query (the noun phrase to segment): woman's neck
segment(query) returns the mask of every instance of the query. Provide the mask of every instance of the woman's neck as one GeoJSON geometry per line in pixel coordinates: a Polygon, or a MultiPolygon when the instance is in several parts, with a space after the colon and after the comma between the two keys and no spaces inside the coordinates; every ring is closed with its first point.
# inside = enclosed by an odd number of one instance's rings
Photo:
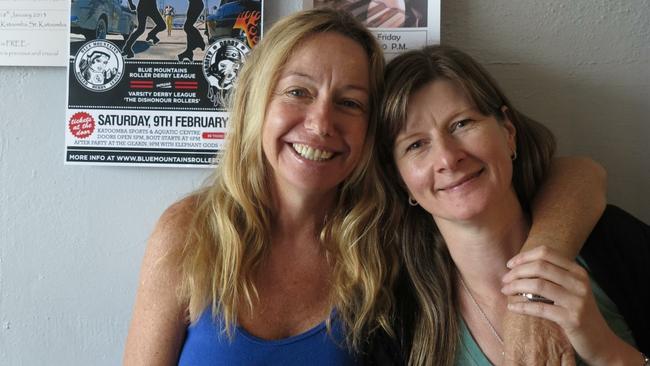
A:
{"type": "Polygon", "coordinates": [[[519,252],[529,232],[529,222],[513,191],[489,209],[470,220],[460,221],[447,220],[436,218],[436,223],[446,243],[452,258],[459,272],[460,280],[456,285],[461,314],[470,331],[486,356],[495,364],[502,364],[503,340],[502,321],[507,311],[506,307],[507,299],[501,292],[502,284],[501,278],[507,271],[506,262],[519,252]]]}
{"type": "Polygon", "coordinates": [[[274,195],[274,210],[272,220],[272,237],[273,245],[279,245],[302,246],[311,244],[319,245],[318,238],[320,232],[326,220],[328,211],[330,211],[334,201],[333,194],[314,196],[308,196],[297,194],[286,194],[286,192],[277,192],[274,195]]]}
{"type": "Polygon", "coordinates": [[[514,196],[514,199],[504,201],[500,207],[479,219],[460,222],[454,222],[446,220],[435,220],[447,245],[451,256],[459,272],[469,286],[479,292],[501,290],[501,278],[508,270],[506,266],[507,261],[519,252],[528,234],[530,226],[529,220],[514,196]]]}

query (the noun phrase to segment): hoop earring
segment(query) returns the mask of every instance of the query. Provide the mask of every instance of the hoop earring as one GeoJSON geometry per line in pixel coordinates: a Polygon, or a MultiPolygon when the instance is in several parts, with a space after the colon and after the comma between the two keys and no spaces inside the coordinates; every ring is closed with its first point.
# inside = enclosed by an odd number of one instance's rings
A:
{"type": "Polygon", "coordinates": [[[409,205],[412,206],[418,206],[418,202],[409,196],[408,201],[409,205]]]}
{"type": "Polygon", "coordinates": [[[512,155],[511,156],[511,160],[514,161],[517,159],[517,152],[518,151],[514,150],[512,155]]]}

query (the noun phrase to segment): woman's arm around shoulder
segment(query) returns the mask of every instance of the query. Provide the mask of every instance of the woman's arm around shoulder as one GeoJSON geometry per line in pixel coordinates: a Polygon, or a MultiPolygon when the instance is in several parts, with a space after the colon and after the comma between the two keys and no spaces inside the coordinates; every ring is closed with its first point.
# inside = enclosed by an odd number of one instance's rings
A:
{"type": "MultiPolygon", "coordinates": [[[[604,211],[606,204],[606,172],[599,164],[588,158],[574,157],[554,158],[546,178],[536,194],[532,206],[532,223],[529,235],[522,248],[520,253],[509,262],[510,268],[527,261],[528,257],[539,251],[546,252],[553,249],[567,258],[573,259],[578,253],[604,211]]],[[[503,322],[505,345],[505,359],[507,365],[522,364],[544,364],[544,359],[552,364],[573,364],[573,353],[571,345],[558,327],[547,320],[519,314],[508,312],[503,322]]],[[[511,303],[519,301],[517,297],[510,296],[508,300],[511,303]]]]}
{"type": "Polygon", "coordinates": [[[520,252],[525,252],[538,246],[543,245],[553,248],[568,258],[575,258],[606,208],[606,172],[599,164],[589,158],[575,157],[561,157],[554,159],[546,178],[536,194],[532,206],[532,224],[528,238],[520,252]]]}
{"type": "Polygon", "coordinates": [[[186,304],[181,303],[178,295],[178,287],[180,283],[180,254],[184,245],[188,227],[195,207],[195,200],[190,196],[170,206],[159,219],[148,241],[141,269],[138,288],[131,322],[126,342],[124,357],[124,365],[176,365],[187,325],[186,304]]]}

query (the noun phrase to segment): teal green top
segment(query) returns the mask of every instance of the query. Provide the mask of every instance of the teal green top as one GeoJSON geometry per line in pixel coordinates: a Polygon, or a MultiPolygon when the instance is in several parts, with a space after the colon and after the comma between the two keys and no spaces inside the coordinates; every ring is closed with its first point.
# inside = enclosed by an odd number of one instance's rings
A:
{"type": "MultiPolygon", "coordinates": [[[[630,329],[613,302],[598,285],[590,275],[591,285],[595,300],[600,311],[610,328],[623,340],[632,345],[636,346],[630,329]]],[[[492,364],[484,354],[472,336],[464,321],[461,316],[460,321],[460,341],[457,348],[455,365],[460,366],[487,366],[492,364]]],[[[578,257],[577,262],[588,270],[588,267],[582,258],[578,257]]],[[[576,357],[576,366],[586,365],[583,361],[576,357]]]]}

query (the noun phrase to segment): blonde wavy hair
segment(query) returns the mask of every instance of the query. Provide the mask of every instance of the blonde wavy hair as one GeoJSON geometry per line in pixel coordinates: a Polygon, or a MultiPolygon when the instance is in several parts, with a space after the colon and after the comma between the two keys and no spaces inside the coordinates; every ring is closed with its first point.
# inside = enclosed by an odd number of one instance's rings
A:
{"type": "Polygon", "coordinates": [[[458,322],[459,317],[456,288],[456,268],[431,215],[421,207],[407,205],[408,195],[393,158],[393,145],[397,136],[405,125],[409,98],[416,92],[430,83],[440,80],[450,81],[460,87],[483,115],[492,116],[500,123],[507,117],[516,129],[517,158],[513,163],[512,185],[524,210],[529,211],[531,200],[547,171],[555,151],[555,140],[549,129],[516,110],[495,81],[484,68],[468,55],[457,49],[447,46],[430,46],[403,54],[392,60],[386,68],[385,91],[382,107],[382,120],[378,134],[380,143],[379,156],[390,182],[386,187],[389,196],[394,196],[396,205],[389,208],[393,214],[386,228],[397,233],[408,278],[398,290],[397,332],[403,352],[402,356],[409,365],[453,365],[460,332],[458,322]],[[508,107],[505,114],[502,106],[508,107]]]}
{"type": "Polygon", "coordinates": [[[370,32],[350,15],[327,9],[315,9],[294,14],[278,21],[249,56],[239,76],[231,105],[226,147],[208,186],[195,194],[196,207],[182,254],[182,275],[181,296],[188,304],[190,320],[195,321],[209,304],[213,315],[221,314],[228,336],[236,321],[239,306],[247,306],[252,310],[258,295],[252,275],[258,267],[270,242],[272,216],[274,212],[269,185],[270,172],[262,148],[262,130],[267,106],[281,70],[296,48],[316,33],[337,32],[359,43],[368,55],[370,86],[369,123],[360,162],[348,178],[340,184],[335,204],[322,227],[319,238],[334,264],[330,299],[345,327],[349,345],[357,349],[366,334],[380,327],[389,328],[388,314],[392,297],[382,285],[386,278],[393,276],[397,260],[381,235],[381,215],[384,211],[385,193],[378,177],[379,169],[374,154],[380,93],[382,88],[384,63],[381,49],[370,32]]]}

